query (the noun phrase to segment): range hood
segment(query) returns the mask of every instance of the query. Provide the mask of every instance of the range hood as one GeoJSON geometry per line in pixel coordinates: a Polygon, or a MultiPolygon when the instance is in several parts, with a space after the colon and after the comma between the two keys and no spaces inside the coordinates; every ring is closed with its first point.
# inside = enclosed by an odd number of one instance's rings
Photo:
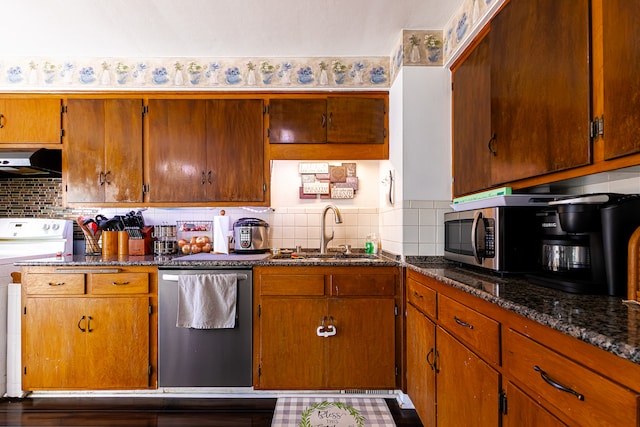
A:
{"type": "Polygon", "coordinates": [[[43,148],[39,149],[22,150],[18,149],[14,150],[0,150],[0,176],[17,178],[20,177],[28,178],[51,177],[61,177],[62,161],[62,155],[61,150],[43,148]]]}

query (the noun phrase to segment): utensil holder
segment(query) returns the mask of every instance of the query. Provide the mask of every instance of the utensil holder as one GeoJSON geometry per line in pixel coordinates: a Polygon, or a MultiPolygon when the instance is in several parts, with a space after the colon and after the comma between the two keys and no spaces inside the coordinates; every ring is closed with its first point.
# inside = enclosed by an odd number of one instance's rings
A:
{"type": "Polygon", "coordinates": [[[118,254],[118,231],[102,231],[102,256],[112,256],[118,254]]]}
{"type": "Polygon", "coordinates": [[[101,254],[101,248],[98,240],[100,236],[100,234],[93,235],[85,229],[81,229],[84,235],[85,239],[85,254],[90,255],[94,255],[101,254]]]}

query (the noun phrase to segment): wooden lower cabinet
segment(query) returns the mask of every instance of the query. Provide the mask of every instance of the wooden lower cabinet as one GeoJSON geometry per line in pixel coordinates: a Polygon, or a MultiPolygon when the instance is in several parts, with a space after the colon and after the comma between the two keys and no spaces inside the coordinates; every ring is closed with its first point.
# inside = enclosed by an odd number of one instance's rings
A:
{"type": "Polygon", "coordinates": [[[500,418],[499,402],[500,384],[500,374],[473,352],[458,341],[449,333],[438,326],[436,333],[437,370],[436,385],[437,407],[437,425],[444,426],[498,426],[500,418]]]}
{"type": "Polygon", "coordinates": [[[155,370],[156,314],[157,300],[155,296],[157,276],[156,269],[134,268],[135,272],[126,272],[132,268],[102,269],[69,269],[61,273],[50,267],[23,267],[23,283],[22,300],[23,304],[22,341],[23,366],[22,389],[27,390],[103,389],[146,389],[155,387],[155,370]]]}
{"type": "Polygon", "coordinates": [[[503,427],[510,427],[535,426],[554,427],[562,427],[567,425],[556,418],[533,399],[528,396],[520,389],[511,382],[507,382],[505,386],[506,394],[509,399],[509,406],[503,419],[503,427]]]}
{"type": "Polygon", "coordinates": [[[426,426],[436,426],[436,397],[435,344],[435,324],[427,317],[412,305],[408,304],[406,310],[407,363],[406,368],[407,376],[406,380],[407,388],[407,393],[410,397],[422,422],[426,426]]]}
{"type": "Polygon", "coordinates": [[[471,309],[451,300],[442,305],[445,297],[427,286],[428,280],[410,274],[407,280],[408,303],[406,311],[407,351],[406,386],[407,391],[424,425],[433,426],[498,426],[500,417],[500,373],[478,354],[493,354],[483,349],[495,347],[499,335],[490,320],[471,309]],[[448,322],[449,316],[458,322],[448,322]]]}
{"type": "Polygon", "coordinates": [[[406,390],[425,426],[499,426],[512,427],[565,426],[639,426],[640,370],[638,365],[523,317],[435,279],[411,270],[406,270],[407,303],[406,316],[406,390]]]}
{"type": "Polygon", "coordinates": [[[399,324],[396,299],[400,285],[399,270],[394,267],[255,267],[254,273],[254,388],[259,389],[393,389],[397,387],[397,358],[396,331],[399,324]]]}

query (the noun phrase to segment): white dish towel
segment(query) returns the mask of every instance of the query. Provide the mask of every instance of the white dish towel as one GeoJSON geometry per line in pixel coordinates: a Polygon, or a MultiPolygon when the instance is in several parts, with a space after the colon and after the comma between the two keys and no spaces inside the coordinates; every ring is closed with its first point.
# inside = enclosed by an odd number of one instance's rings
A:
{"type": "Polygon", "coordinates": [[[200,329],[235,328],[237,292],[237,274],[195,274],[193,275],[179,275],[178,280],[178,298],[177,327],[200,329]]]}

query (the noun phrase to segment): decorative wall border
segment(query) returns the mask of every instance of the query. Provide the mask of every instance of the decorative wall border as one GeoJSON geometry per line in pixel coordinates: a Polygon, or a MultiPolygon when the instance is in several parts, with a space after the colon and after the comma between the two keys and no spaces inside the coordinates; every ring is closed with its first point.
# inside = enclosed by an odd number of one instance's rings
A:
{"type": "Polygon", "coordinates": [[[17,90],[31,89],[40,90],[96,90],[185,89],[194,90],[276,88],[280,89],[339,88],[358,89],[385,88],[390,86],[390,57],[290,58],[81,58],[67,59],[39,58],[4,58],[0,60],[0,89],[17,90]]]}

